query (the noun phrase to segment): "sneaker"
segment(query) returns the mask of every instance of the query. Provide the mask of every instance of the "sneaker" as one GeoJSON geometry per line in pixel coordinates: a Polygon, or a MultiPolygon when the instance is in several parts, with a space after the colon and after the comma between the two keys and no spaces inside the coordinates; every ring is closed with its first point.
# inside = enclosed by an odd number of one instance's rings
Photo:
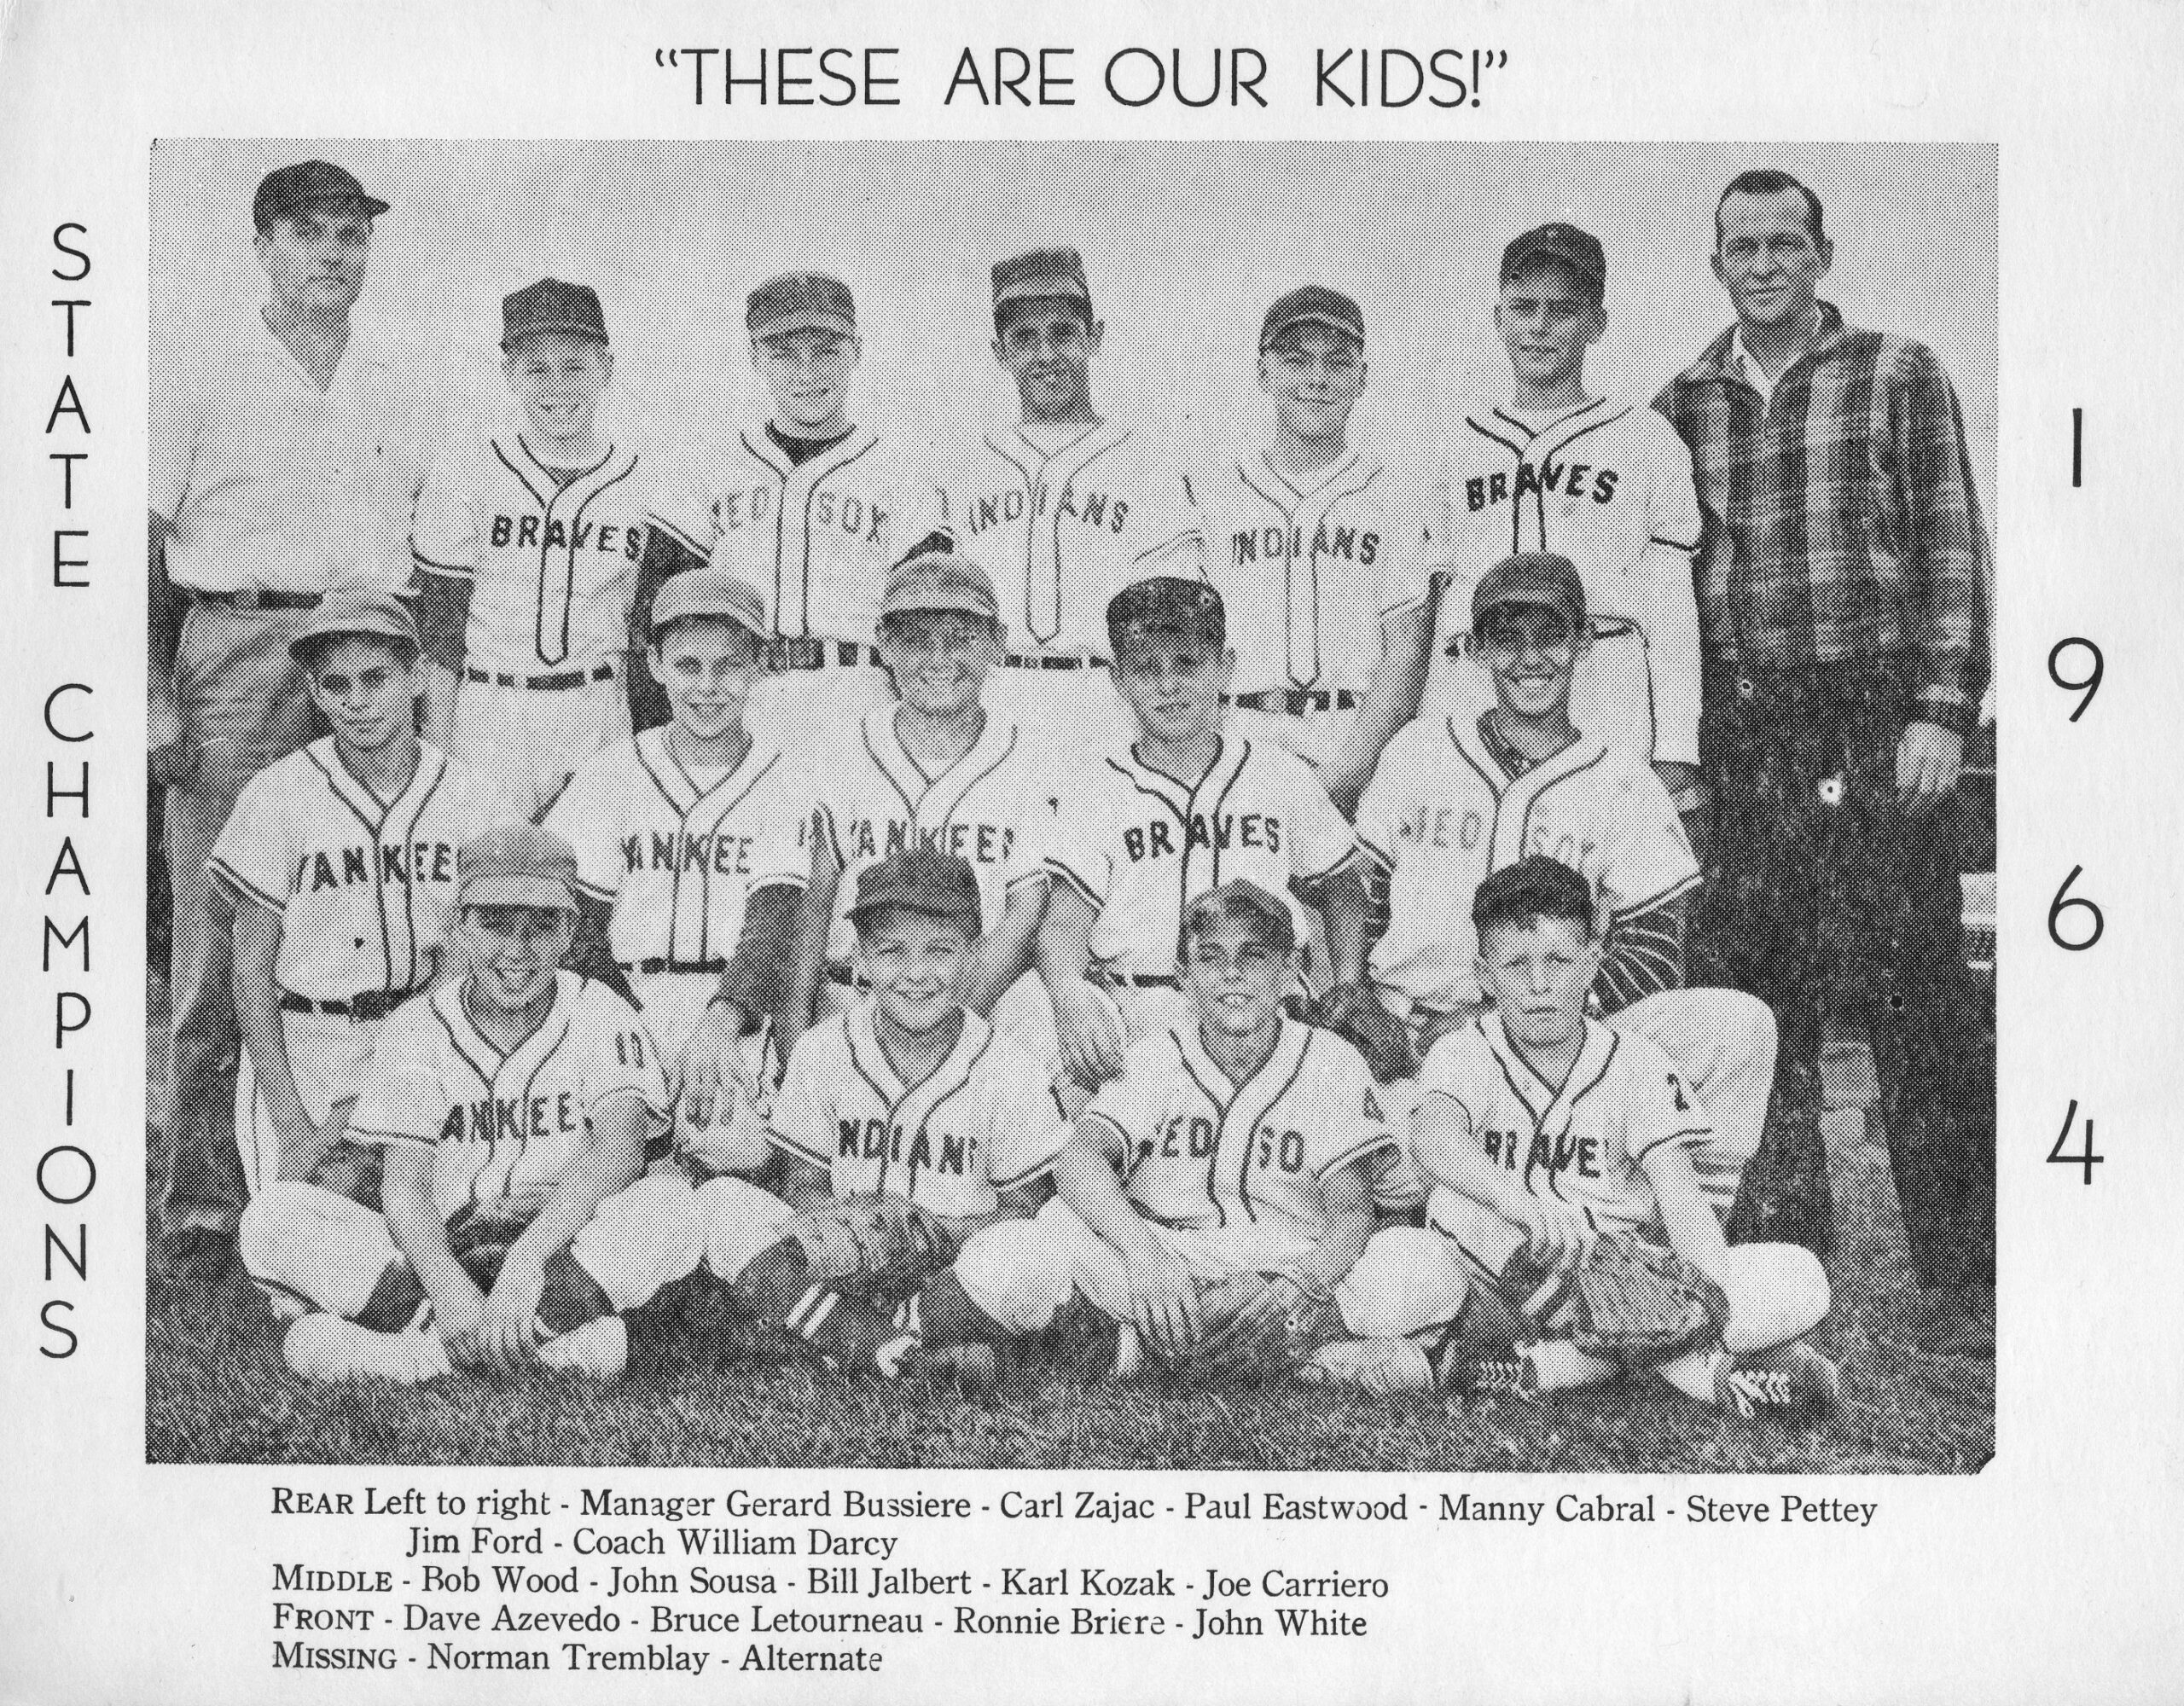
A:
{"type": "Polygon", "coordinates": [[[1747,1419],[1821,1420],[1834,1409],[1840,1398],[1840,1378],[1834,1362],[1801,1341],[1764,1352],[1723,1358],[1716,1377],[1716,1400],[1722,1408],[1747,1419]]]}
{"type": "Polygon", "coordinates": [[[544,1367],[586,1375],[601,1380],[619,1378],[628,1365],[629,1343],[626,1325],[619,1314],[608,1314],[557,1336],[543,1338],[537,1346],[537,1360],[544,1367]]]}
{"type": "Polygon", "coordinates": [[[1308,1384],[1342,1384],[1378,1395],[1432,1390],[1437,1382],[1425,1350],[1408,1338],[1387,1338],[1346,1340],[1324,1345],[1297,1367],[1297,1378],[1308,1384]]]}
{"type": "Polygon", "coordinates": [[[291,1370],[303,1378],[317,1380],[380,1380],[399,1384],[414,1384],[449,1374],[450,1367],[439,1334],[428,1329],[392,1333],[377,1332],[338,1315],[320,1312],[305,1315],[292,1325],[283,1338],[283,1355],[291,1370]]]}
{"type": "Polygon", "coordinates": [[[1458,1364],[1449,1384],[1468,1397],[1479,1398],[1509,1396],[1536,1402],[1540,1397],[1536,1372],[1530,1359],[1519,1354],[1506,1356],[1474,1358],[1458,1364]]]}

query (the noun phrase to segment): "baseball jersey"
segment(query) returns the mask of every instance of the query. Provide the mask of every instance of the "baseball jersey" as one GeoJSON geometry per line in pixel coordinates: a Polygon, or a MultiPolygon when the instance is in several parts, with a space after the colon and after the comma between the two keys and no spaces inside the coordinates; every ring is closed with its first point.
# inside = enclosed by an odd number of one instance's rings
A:
{"type": "Polygon", "coordinates": [[[1095,1094],[1083,1119],[1112,1129],[1123,1140],[1124,1192],[1141,1213],[1169,1225],[1228,1227],[1272,1221],[1293,1222],[1315,1237],[1325,1221],[1318,1181],[1335,1168],[1395,1144],[1363,1059],[1350,1044],[1329,1032],[1284,1018],[1270,1058],[1246,1082],[1235,1086],[1207,1054],[1194,1023],[1163,1029],[1143,1038],[1126,1053],[1123,1073],[1095,1094]]]}
{"type": "Polygon", "coordinates": [[[744,428],[712,466],[678,473],[656,495],[648,519],[712,566],[734,570],[764,595],[775,635],[868,644],[876,629],[878,606],[891,567],[941,525],[939,495],[916,456],[892,437],[863,426],[799,465],[758,425],[744,428]]]}
{"type": "Polygon", "coordinates": [[[433,1193],[443,1217],[479,1202],[553,1184],[583,1149],[593,1119],[618,1099],[633,1098],[662,1120],[669,1102],[653,1042],[635,1007],[607,987],[563,970],[556,974],[553,1005],[539,1030],[505,1056],[477,1031],[464,1002],[468,978],[450,983],[396,1011],[383,1027],[348,1129],[351,1136],[363,1142],[421,1144],[435,1149],[433,1193]]]}
{"type": "Polygon", "coordinates": [[[1332,875],[1355,854],[1357,840],[1304,762],[1281,746],[1231,734],[1223,737],[1211,768],[1194,787],[1144,764],[1134,743],[1111,751],[1059,781],[1042,863],[1051,874],[1074,885],[1100,908],[1089,945],[1103,968],[1133,975],[1173,975],[1180,963],[1182,916],[1191,899],[1224,881],[1246,878],[1288,898],[1303,941],[1310,924],[1292,891],[1332,875]]]}
{"type": "Polygon", "coordinates": [[[913,1085],[902,1082],[878,1042],[871,1002],[863,1001],[805,1032],[793,1047],[782,1083],[771,1100],[768,1130],[775,1146],[828,1171],[835,1196],[888,1192],[911,1198],[941,1216],[989,1214],[999,1205],[998,1192],[1020,1186],[1051,1168],[1067,1140],[1045,1072],[1025,1053],[967,1011],[956,1046],[932,1075],[913,1085]]]}
{"type": "Polygon", "coordinates": [[[535,456],[521,433],[510,431],[449,447],[433,464],[419,494],[410,536],[414,572],[472,584],[465,645],[468,661],[480,669],[533,676],[592,666],[622,654],[628,645],[629,605],[642,549],[646,504],[654,476],[651,461],[627,445],[612,444],[565,483],[535,456]]]}
{"type": "Polygon", "coordinates": [[[1024,649],[1107,656],[1106,606],[1116,591],[1174,554],[1195,572],[1193,526],[1182,472],[1164,467],[1146,435],[1118,421],[1086,426],[1056,450],[1045,451],[1015,423],[991,429],[943,474],[944,520],[957,552],[977,561],[990,578],[1013,645],[1024,649]]]}
{"type": "Polygon", "coordinates": [[[580,888],[613,908],[608,943],[617,962],[657,971],[721,971],[740,941],[747,897],[755,887],[777,883],[801,886],[808,879],[808,856],[799,847],[799,825],[806,804],[777,746],[754,737],[741,763],[717,775],[693,775],[674,755],[670,726],[647,731],[596,755],[576,773],[547,816],[545,827],[565,838],[577,855],[580,888]]]}
{"type": "Polygon", "coordinates": [[[275,976],[283,989],[317,1001],[348,1001],[366,993],[403,994],[430,981],[454,897],[456,850],[490,828],[523,821],[523,810],[483,776],[423,743],[410,786],[393,802],[383,801],[346,769],[329,735],[272,763],[247,783],[208,859],[207,871],[233,897],[269,908],[282,919],[275,976]]]}
{"type": "Polygon", "coordinates": [[[1439,1010],[1481,1000],[1472,966],[1478,946],[1469,915],[1472,897],[1487,873],[1532,855],[1553,858],[1583,873],[1594,890],[1600,926],[1660,903],[1697,886],[1700,872],[1666,789],[1646,763],[1583,735],[1557,755],[1513,776],[1502,767],[1473,722],[1446,717],[1414,720],[1392,738],[1359,807],[1356,833],[1370,855],[1390,870],[1390,924],[1371,955],[1373,979],[1416,1004],[1439,1010]]]}
{"type": "Polygon", "coordinates": [[[1416,556],[1430,512],[1425,473],[1355,449],[1299,486],[1255,449],[1226,459],[1190,480],[1206,577],[1224,597],[1230,643],[1238,658],[1234,685],[1238,694],[1295,689],[1363,691],[1381,652],[1380,626],[1373,594],[1388,575],[1391,559],[1416,556]]]}
{"type": "MultiPolygon", "coordinates": [[[[1647,1155],[1666,1143],[1694,1147],[1711,1134],[1711,1127],[1670,1057],[1647,1039],[1587,1018],[1577,1061],[1560,1088],[1543,1080],[1510,1042],[1497,1015],[1490,1013],[1441,1038],[1429,1052],[1419,1075],[1421,1103],[1439,1098],[1461,1115],[1469,1140],[1531,1195],[1581,1204],[1602,1227],[1645,1227],[1658,1219],[1658,1202],[1641,1166],[1647,1155]]],[[[1453,1187],[1438,1180],[1428,1208],[1428,1221],[1453,1230],[1468,1221],[1453,1187]]],[[[1504,1251],[1472,1251],[1490,1271],[1498,1271],[1504,1251]]],[[[1431,1179],[1431,1158],[1420,1158],[1431,1179]]]]}
{"type": "Polygon", "coordinates": [[[897,733],[898,706],[875,708],[838,733],[811,765],[811,784],[818,792],[816,815],[841,869],[828,949],[831,960],[847,960],[856,943],[847,917],[859,872],[914,843],[969,862],[979,879],[984,926],[990,931],[1002,915],[1008,885],[1039,872],[1029,850],[1043,845],[1043,821],[1052,815],[1052,777],[1015,722],[990,711],[984,731],[970,750],[937,775],[928,775],[904,748],[897,733]]]}
{"type": "MultiPolygon", "coordinates": [[[[1448,656],[1448,645],[1468,635],[1476,582],[1499,560],[1519,551],[1547,551],[1568,557],[1580,571],[1595,637],[1594,654],[1579,666],[1578,699],[1588,671],[1612,673],[1614,699],[1586,729],[1647,757],[1696,763],[1699,693],[1698,630],[1690,560],[1701,535],[1689,450],[1665,421],[1641,403],[1600,399],[1542,416],[1480,403],[1447,436],[1431,560],[1443,571],[1430,583],[1438,589],[1426,704],[1430,709],[1478,709],[1492,702],[1492,688],[1472,658],[1448,656]]],[[[1429,581],[1397,560],[1381,585],[1383,612],[1427,597],[1429,581]]]]}

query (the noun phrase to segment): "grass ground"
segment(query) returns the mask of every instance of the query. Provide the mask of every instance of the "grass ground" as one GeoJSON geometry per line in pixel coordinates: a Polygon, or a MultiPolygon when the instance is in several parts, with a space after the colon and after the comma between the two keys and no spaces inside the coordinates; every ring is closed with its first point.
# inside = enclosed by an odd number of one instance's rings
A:
{"type": "Polygon", "coordinates": [[[207,1292],[148,1282],[146,1452],[150,1461],[633,1465],[1588,1471],[1967,1472],[1992,1455],[1994,1363],[1926,1355],[1895,1341],[1892,1325],[1914,1295],[1884,1152],[1867,1139],[1861,1105],[1872,1092],[1862,1051],[1843,1051],[1832,1060],[1829,1134],[1840,1223],[1833,1309],[1815,1340],[1843,1364],[1846,1403],[1827,1431],[1756,1430],[1654,1384],[1613,1387],[1536,1407],[1518,1400],[1380,1399],[1281,1385],[1172,1392],[1141,1385],[1084,1384],[1037,1367],[1013,1370],[998,1391],[976,1402],[916,1382],[897,1388],[833,1378],[785,1359],[741,1326],[692,1304],[653,1367],[612,1389],[541,1373],[499,1382],[461,1376],[419,1390],[306,1385],[281,1362],[278,1328],[254,1295],[240,1284],[207,1292]]]}

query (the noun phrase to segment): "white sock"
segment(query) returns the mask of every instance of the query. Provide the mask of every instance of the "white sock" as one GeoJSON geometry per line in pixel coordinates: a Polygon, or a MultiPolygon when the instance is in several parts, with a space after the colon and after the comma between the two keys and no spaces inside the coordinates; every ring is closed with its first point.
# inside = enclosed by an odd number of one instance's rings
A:
{"type": "Polygon", "coordinates": [[[1519,1354],[1531,1361],[1539,1392],[1546,1393],[1566,1390],[1602,1383],[1612,1376],[1619,1365],[1588,1355],[1567,1340],[1549,1340],[1519,1348],[1519,1354]]]}
{"type": "Polygon", "coordinates": [[[1656,1366],[1655,1372],[1682,1392],[1708,1404],[1718,1403],[1716,1379],[1721,1367],[1729,1359],[1727,1351],[1719,1345],[1686,1352],[1656,1366]]]}

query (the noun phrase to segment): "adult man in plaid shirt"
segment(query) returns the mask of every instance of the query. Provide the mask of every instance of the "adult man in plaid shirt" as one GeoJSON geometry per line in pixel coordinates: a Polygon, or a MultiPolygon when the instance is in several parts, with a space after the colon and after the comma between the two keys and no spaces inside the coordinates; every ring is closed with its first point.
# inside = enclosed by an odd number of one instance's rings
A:
{"type": "Polygon", "coordinates": [[[1714,269],[1739,316],[1655,402],[1693,450],[1705,529],[1696,572],[1705,663],[1701,757],[1714,842],[1693,949],[1701,978],[1758,993],[1777,1009],[1781,1036],[1774,1130],[1749,1171],[1734,1232],[1828,1248],[1834,1219],[1819,1129],[1821,1005],[1832,983],[1866,999],[1892,1167],[1923,1298],[1920,1338],[1933,1349],[1992,1353],[1994,1169],[1994,1031],[1964,966],[1953,790],[1985,682],[1988,556],[1955,392],[1933,353],[1918,342],[1851,327],[1815,293],[1833,258],[1818,197],[1784,173],[1753,171],[1734,179],[1718,202],[1714,269]],[[1850,978],[1830,980],[1823,948],[1850,952],[1850,978]]]}

